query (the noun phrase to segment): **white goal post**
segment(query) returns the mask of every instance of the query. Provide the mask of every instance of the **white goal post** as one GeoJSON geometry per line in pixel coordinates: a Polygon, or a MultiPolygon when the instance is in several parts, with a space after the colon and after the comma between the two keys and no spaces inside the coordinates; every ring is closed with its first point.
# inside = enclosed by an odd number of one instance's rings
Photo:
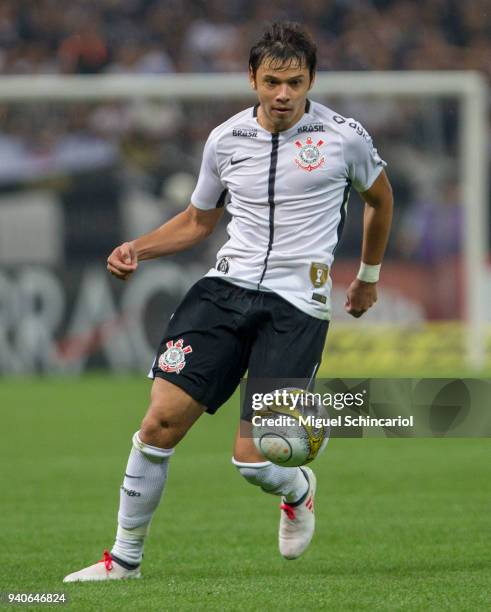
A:
{"type": "MultiPolygon", "coordinates": [[[[462,111],[459,136],[460,170],[464,208],[464,232],[463,249],[466,302],[466,354],[468,365],[474,369],[481,369],[484,365],[486,349],[484,284],[488,245],[487,240],[488,217],[487,213],[488,177],[487,107],[488,99],[488,86],[483,76],[476,72],[466,71],[431,72],[410,71],[406,72],[340,72],[318,73],[313,94],[349,97],[451,97],[459,100],[462,111]]],[[[148,98],[173,100],[243,98],[253,95],[245,74],[178,74],[158,76],[108,75],[86,76],[0,76],[0,102],[73,101],[101,101],[109,99],[129,99],[148,98]]]]}

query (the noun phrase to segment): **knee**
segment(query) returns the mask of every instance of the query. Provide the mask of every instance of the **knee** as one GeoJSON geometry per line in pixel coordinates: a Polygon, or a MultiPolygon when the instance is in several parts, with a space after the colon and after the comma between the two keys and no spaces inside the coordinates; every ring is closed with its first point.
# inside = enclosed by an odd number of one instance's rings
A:
{"type": "Polygon", "coordinates": [[[160,448],[174,448],[182,438],[184,434],[180,434],[180,432],[174,428],[167,425],[163,426],[159,423],[151,419],[144,418],[140,427],[140,439],[146,444],[160,448]]]}
{"type": "Polygon", "coordinates": [[[165,448],[173,448],[185,435],[188,430],[202,413],[204,408],[179,387],[160,378],[156,378],[152,387],[150,405],[140,427],[140,433],[142,441],[150,445],[165,448]]]}
{"type": "Polygon", "coordinates": [[[141,439],[144,443],[162,448],[173,448],[180,440],[184,435],[185,431],[181,433],[178,423],[174,423],[164,415],[164,410],[159,409],[153,402],[141,423],[140,430],[140,435],[141,439]]]}
{"type": "Polygon", "coordinates": [[[143,438],[152,438],[159,437],[162,433],[162,431],[168,431],[170,428],[170,424],[167,419],[161,418],[151,411],[149,411],[142,420],[140,430],[141,434],[143,438]]]}

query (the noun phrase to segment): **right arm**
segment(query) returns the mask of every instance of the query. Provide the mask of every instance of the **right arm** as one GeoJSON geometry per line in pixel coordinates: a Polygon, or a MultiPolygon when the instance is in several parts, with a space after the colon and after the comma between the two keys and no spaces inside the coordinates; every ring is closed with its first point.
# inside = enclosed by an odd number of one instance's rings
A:
{"type": "Polygon", "coordinates": [[[114,249],[107,261],[107,268],[114,276],[125,281],[136,269],[139,261],[172,254],[190,248],[203,240],[212,233],[223,214],[223,208],[216,208],[209,210],[202,210],[190,204],[187,209],[177,215],[161,226],[149,233],[139,237],[131,242],[126,242],[114,249]]]}

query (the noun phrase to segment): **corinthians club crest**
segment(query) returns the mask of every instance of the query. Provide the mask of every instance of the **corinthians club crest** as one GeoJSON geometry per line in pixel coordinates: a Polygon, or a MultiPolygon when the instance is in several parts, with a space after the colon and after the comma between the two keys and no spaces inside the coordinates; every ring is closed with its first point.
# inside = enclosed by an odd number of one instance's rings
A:
{"type": "Polygon", "coordinates": [[[179,374],[186,364],[185,355],[192,352],[192,347],[189,345],[183,347],[184,342],[182,338],[175,342],[171,341],[166,342],[167,350],[159,357],[158,364],[161,370],[165,372],[175,372],[179,374]]]}
{"type": "Polygon", "coordinates": [[[295,141],[295,145],[298,150],[297,155],[295,158],[295,162],[298,167],[310,172],[320,167],[325,163],[325,159],[321,152],[320,147],[325,144],[323,140],[318,140],[315,145],[311,137],[308,137],[304,145],[300,140],[295,141]]]}

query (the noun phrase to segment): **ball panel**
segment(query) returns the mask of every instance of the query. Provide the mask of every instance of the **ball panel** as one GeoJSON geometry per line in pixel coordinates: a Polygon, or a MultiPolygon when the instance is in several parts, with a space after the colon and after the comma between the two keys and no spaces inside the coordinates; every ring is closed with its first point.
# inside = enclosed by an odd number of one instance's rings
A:
{"type": "Polygon", "coordinates": [[[292,458],[292,448],[290,442],[283,436],[272,433],[265,433],[259,440],[259,449],[271,462],[283,464],[292,458]]]}

